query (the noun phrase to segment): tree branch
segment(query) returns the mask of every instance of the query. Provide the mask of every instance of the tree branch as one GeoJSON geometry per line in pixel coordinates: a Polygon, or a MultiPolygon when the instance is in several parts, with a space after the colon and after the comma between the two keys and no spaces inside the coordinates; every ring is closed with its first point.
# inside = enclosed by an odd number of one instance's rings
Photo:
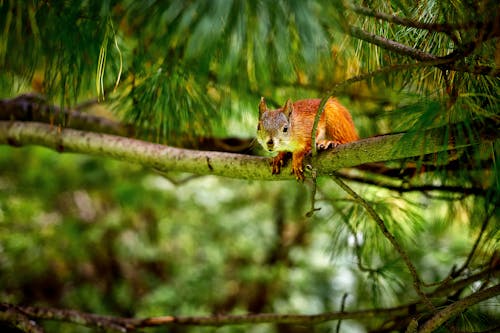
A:
{"type": "MultiPolygon", "coordinates": [[[[378,46],[389,51],[409,57],[415,60],[420,61],[423,66],[433,66],[445,70],[450,70],[460,72],[466,72],[474,74],[491,76],[496,77],[500,75],[500,68],[482,65],[472,64],[462,64],[457,62],[469,55],[483,42],[491,38],[497,37],[498,32],[491,33],[481,30],[480,36],[472,42],[460,45],[452,52],[444,56],[437,56],[384,37],[368,32],[354,26],[347,26],[347,33],[354,37],[378,46]]],[[[404,64],[394,66],[406,66],[404,64]]]]}
{"type": "MultiPolygon", "coordinates": [[[[43,96],[35,94],[23,94],[11,99],[0,100],[0,120],[21,121],[30,121],[41,122],[49,124],[61,125],[75,129],[99,132],[123,136],[131,136],[133,133],[133,128],[107,118],[101,117],[78,111],[87,106],[87,101],[73,110],[60,109],[60,107],[48,104],[48,102],[43,96]]],[[[89,103],[96,103],[92,99],[89,103]]]]}
{"type": "Polygon", "coordinates": [[[469,307],[480,302],[493,297],[500,295],[500,284],[495,285],[495,286],[479,291],[453,303],[437,313],[430,319],[424,324],[418,332],[421,333],[428,333],[432,332],[439,327],[449,319],[457,315],[462,312],[469,307]]]}
{"type": "Polygon", "coordinates": [[[383,234],[403,260],[409,271],[412,277],[414,289],[424,302],[428,306],[429,310],[434,310],[434,307],[422,289],[422,282],[415,267],[409,257],[407,253],[392,234],[387,228],[384,222],[370,205],[336,175],[333,175],[332,178],[337,184],[341,188],[363,207],[376,223],[383,234]]]}
{"type": "Polygon", "coordinates": [[[351,175],[345,172],[339,172],[338,174],[341,178],[352,181],[384,188],[393,191],[400,193],[411,192],[422,192],[437,191],[441,192],[454,193],[462,195],[470,195],[483,196],[487,195],[487,190],[479,187],[470,187],[446,185],[434,185],[430,184],[418,185],[406,185],[408,184],[395,185],[387,182],[379,181],[361,176],[351,175]]]}
{"type": "MultiPolygon", "coordinates": [[[[435,61],[441,59],[436,56],[411,47],[389,39],[377,35],[363,30],[357,27],[353,26],[348,26],[348,33],[352,36],[383,48],[390,51],[403,55],[407,56],[413,59],[420,61],[435,61]]],[[[442,61],[444,62],[450,62],[449,61],[442,61]]]]}
{"type": "Polygon", "coordinates": [[[473,21],[458,23],[427,23],[384,13],[376,11],[366,7],[349,4],[347,4],[346,8],[363,15],[373,17],[385,21],[408,27],[432,31],[433,32],[441,32],[449,34],[457,30],[480,29],[485,25],[494,23],[491,21],[486,23],[473,21]]]}
{"type": "MultiPolygon", "coordinates": [[[[60,321],[85,326],[122,332],[129,331],[136,331],[141,328],[177,325],[212,326],[264,323],[277,323],[307,325],[312,325],[334,320],[354,319],[359,320],[384,317],[388,318],[407,315],[416,311],[420,311],[421,301],[390,308],[353,311],[328,312],[314,315],[276,314],[271,313],[255,314],[229,315],[199,316],[166,316],[147,318],[127,318],[99,315],[72,310],[26,306],[21,306],[5,303],[0,303],[0,319],[10,323],[16,323],[19,316],[26,319],[35,326],[34,320],[45,320],[60,321]]],[[[500,267],[489,267],[483,271],[464,279],[440,287],[426,296],[434,298],[444,296],[456,289],[460,289],[477,281],[490,277],[498,277],[500,273],[500,267]]],[[[27,328],[19,327],[27,332],[43,332],[40,330],[31,331],[27,328]]]]}
{"type": "MultiPolygon", "coordinates": [[[[138,140],[105,134],[80,131],[72,129],[58,128],[46,124],[30,122],[0,122],[0,144],[8,144],[13,146],[36,145],[51,148],[61,152],[75,152],[123,160],[164,171],[179,171],[202,175],[215,175],[233,178],[261,180],[288,180],[292,178],[290,165],[286,166],[279,175],[271,175],[268,158],[237,154],[180,149],[138,140]]],[[[455,127],[430,129],[417,134],[394,134],[365,139],[339,146],[326,152],[322,152],[315,158],[307,158],[306,163],[312,164],[317,170],[318,176],[330,174],[340,168],[351,167],[366,163],[394,160],[448,150],[456,149],[495,140],[499,135],[495,124],[481,125],[477,132],[467,140],[457,138],[452,134],[443,138],[444,133],[454,133],[455,127]]]]}
{"type": "Polygon", "coordinates": [[[103,328],[121,332],[137,330],[141,328],[152,327],[178,325],[209,326],[266,323],[299,324],[311,325],[333,320],[346,319],[356,319],[360,320],[383,316],[387,316],[404,315],[408,310],[404,307],[355,311],[351,312],[332,312],[313,315],[274,314],[270,313],[256,314],[230,315],[198,316],[164,316],[139,319],[115,317],[111,316],[103,316],[71,310],[67,310],[51,308],[44,308],[28,306],[20,306],[4,303],[0,303],[0,314],[8,312],[27,317],[33,320],[51,320],[62,321],[90,327],[103,328]]]}
{"type": "Polygon", "coordinates": [[[6,306],[0,302],[0,322],[6,322],[24,332],[31,333],[42,333],[45,331],[33,321],[26,315],[12,306],[6,306]]]}
{"type": "Polygon", "coordinates": [[[450,277],[454,277],[458,276],[467,269],[472,260],[473,257],[480,243],[480,241],[482,237],[485,232],[490,220],[494,215],[496,211],[496,208],[494,208],[488,213],[487,213],[484,219],[479,233],[471,249],[467,258],[460,268],[456,270],[454,270],[450,273],[450,277]]]}

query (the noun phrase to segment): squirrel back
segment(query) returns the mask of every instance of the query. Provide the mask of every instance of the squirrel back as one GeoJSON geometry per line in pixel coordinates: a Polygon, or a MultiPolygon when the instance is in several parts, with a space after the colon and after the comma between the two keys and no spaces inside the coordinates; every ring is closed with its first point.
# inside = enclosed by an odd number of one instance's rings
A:
{"type": "MultiPolygon", "coordinates": [[[[280,166],[283,164],[284,152],[293,152],[293,158],[292,172],[299,179],[303,179],[303,169],[302,165],[303,157],[311,151],[311,136],[315,117],[321,101],[320,99],[305,99],[294,102],[288,100],[282,108],[270,111],[262,97],[259,106],[259,122],[257,130],[257,140],[265,149],[271,152],[280,152],[273,161],[273,174],[279,173],[280,166]]],[[[324,110],[320,118],[316,132],[316,143],[319,149],[325,149],[349,142],[359,140],[349,111],[334,98],[330,98],[325,105],[324,110]]]]}

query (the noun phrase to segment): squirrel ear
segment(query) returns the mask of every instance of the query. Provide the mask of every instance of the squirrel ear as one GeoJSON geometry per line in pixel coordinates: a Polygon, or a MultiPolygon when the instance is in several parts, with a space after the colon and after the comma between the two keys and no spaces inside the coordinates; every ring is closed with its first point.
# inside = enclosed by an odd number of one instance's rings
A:
{"type": "Polygon", "coordinates": [[[291,99],[288,99],[285,104],[283,108],[283,112],[285,115],[285,116],[289,117],[293,110],[293,103],[291,99]]]}
{"type": "Polygon", "coordinates": [[[259,105],[259,115],[262,115],[266,110],[267,112],[267,107],[264,97],[261,97],[261,99],[259,105]]]}

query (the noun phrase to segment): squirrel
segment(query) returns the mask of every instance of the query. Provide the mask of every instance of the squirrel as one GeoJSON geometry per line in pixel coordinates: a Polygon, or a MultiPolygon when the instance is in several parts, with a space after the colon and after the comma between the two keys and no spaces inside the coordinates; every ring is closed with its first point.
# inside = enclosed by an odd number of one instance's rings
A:
{"type": "MultiPolygon", "coordinates": [[[[300,181],[304,180],[303,158],[311,152],[313,123],[321,101],[320,99],[309,99],[299,100],[293,103],[289,98],[282,108],[274,110],[268,110],[264,97],[262,97],[259,104],[259,118],[257,130],[257,140],[268,152],[278,152],[271,162],[272,174],[279,174],[287,152],[292,152],[292,174],[300,181]]],[[[316,130],[316,144],[318,149],[327,149],[342,144],[359,140],[349,111],[334,98],[329,98],[325,105],[316,130]]]]}

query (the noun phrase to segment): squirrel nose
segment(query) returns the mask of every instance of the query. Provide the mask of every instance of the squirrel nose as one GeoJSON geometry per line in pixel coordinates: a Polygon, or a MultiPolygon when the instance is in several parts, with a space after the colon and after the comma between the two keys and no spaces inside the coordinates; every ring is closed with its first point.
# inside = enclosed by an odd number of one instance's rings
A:
{"type": "Polygon", "coordinates": [[[273,141],[274,140],[270,139],[266,142],[266,146],[267,144],[268,149],[272,149],[274,145],[273,141]]]}

